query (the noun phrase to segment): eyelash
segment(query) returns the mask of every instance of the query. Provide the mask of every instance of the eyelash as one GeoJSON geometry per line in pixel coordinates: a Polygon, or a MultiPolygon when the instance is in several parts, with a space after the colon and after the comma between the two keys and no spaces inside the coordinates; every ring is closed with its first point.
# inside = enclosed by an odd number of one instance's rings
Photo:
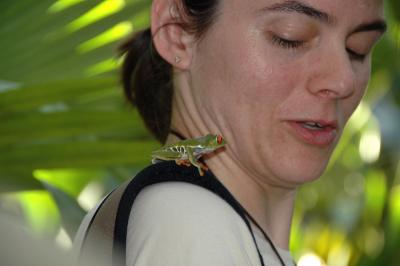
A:
{"type": "Polygon", "coordinates": [[[357,53],[352,50],[348,49],[346,49],[348,54],[349,54],[350,59],[357,61],[363,62],[366,57],[366,55],[365,54],[361,54],[357,53]]]}
{"type": "MultiPolygon", "coordinates": [[[[304,41],[293,40],[289,40],[273,35],[272,38],[272,42],[277,45],[278,45],[283,48],[288,49],[295,49],[300,48],[304,45],[304,41]]],[[[348,53],[351,60],[353,60],[363,62],[366,57],[366,55],[357,53],[350,49],[346,49],[347,53],[348,53]]]]}
{"type": "Polygon", "coordinates": [[[302,45],[303,47],[304,42],[302,41],[293,40],[289,40],[279,37],[275,35],[272,36],[272,41],[273,43],[278,45],[282,47],[282,48],[289,49],[293,49],[300,48],[302,45]]]}

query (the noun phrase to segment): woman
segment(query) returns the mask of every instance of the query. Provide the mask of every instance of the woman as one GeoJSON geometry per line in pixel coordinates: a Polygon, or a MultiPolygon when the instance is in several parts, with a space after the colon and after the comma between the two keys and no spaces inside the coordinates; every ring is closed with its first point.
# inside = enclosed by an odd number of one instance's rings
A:
{"type": "Polygon", "coordinates": [[[385,30],[383,15],[383,0],[301,0],[297,1],[267,0],[242,1],[238,0],[153,0],[151,14],[151,29],[138,34],[124,46],[127,55],[124,67],[124,86],[127,97],[137,106],[149,128],[161,142],[172,143],[182,137],[191,138],[213,133],[220,133],[228,143],[225,148],[205,157],[204,161],[212,173],[229,191],[253,219],[251,223],[255,235],[256,247],[242,219],[228,204],[206,189],[185,183],[167,182],[147,187],[139,194],[133,206],[127,236],[127,265],[260,265],[258,251],[266,265],[294,265],[288,250],[291,222],[298,185],[317,179],[323,172],[347,121],[361,100],[370,76],[371,49],[385,30]]]}

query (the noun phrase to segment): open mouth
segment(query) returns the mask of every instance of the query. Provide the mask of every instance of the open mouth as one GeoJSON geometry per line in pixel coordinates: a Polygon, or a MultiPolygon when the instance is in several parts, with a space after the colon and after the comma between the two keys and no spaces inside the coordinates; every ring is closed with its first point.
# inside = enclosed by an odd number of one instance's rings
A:
{"type": "Polygon", "coordinates": [[[316,122],[312,121],[299,121],[301,122],[296,122],[298,123],[303,127],[307,129],[319,131],[326,130],[334,130],[337,128],[336,123],[332,122],[333,123],[316,122]]]}
{"type": "Polygon", "coordinates": [[[295,131],[294,131],[299,138],[308,143],[319,146],[326,146],[330,144],[335,140],[337,133],[337,127],[335,122],[311,121],[291,121],[289,123],[295,131]]]}

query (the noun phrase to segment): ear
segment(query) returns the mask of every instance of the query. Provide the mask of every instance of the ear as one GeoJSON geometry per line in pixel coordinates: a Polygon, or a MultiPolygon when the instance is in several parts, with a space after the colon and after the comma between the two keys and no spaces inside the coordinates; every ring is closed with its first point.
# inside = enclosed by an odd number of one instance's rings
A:
{"type": "Polygon", "coordinates": [[[161,57],[172,65],[179,69],[184,70],[190,68],[192,57],[192,46],[194,39],[194,37],[182,28],[183,17],[179,10],[179,6],[176,0],[154,0],[152,5],[151,16],[151,30],[153,38],[153,42],[156,49],[161,57]]]}

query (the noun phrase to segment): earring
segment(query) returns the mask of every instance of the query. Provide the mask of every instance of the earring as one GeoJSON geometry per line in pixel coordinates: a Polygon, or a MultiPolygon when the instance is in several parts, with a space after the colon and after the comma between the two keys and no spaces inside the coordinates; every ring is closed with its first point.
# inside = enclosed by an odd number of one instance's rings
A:
{"type": "Polygon", "coordinates": [[[177,64],[181,62],[181,58],[179,56],[175,56],[175,63],[177,63],[177,64]]]}

